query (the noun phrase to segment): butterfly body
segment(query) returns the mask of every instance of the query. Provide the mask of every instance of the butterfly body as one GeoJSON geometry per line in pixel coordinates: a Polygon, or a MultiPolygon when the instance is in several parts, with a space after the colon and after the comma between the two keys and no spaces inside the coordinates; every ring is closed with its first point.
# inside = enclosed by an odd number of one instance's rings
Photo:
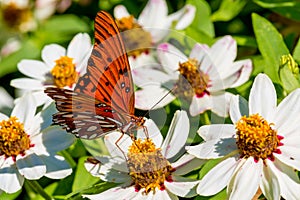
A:
{"type": "Polygon", "coordinates": [[[135,130],[143,126],[145,121],[143,117],[138,117],[134,115],[134,92],[132,79],[129,64],[124,45],[117,27],[112,17],[107,12],[99,11],[95,20],[95,44],[88,62],[87,72],[78,81],[74,90],[65,89],[53,87],[46,88],[45,93],[55,100],[56,106],[58,113],[53,115],[53,123],[61,126],[71,133],[81,138],[88,139],[93,139],[104,135],[112,131],[118,130],[123,133],[131,133],[135,130]]]}

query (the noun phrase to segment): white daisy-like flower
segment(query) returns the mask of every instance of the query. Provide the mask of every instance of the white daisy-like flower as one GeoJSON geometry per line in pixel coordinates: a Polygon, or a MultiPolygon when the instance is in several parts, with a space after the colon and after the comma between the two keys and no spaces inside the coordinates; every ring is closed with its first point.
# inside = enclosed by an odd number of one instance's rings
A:
{"type": "Polygon", "coordinates": [[[145,7],[137,19],[132,16],[123,5],[119,5],[115,7],[114,11],[114,15],[116,19],[120,29],[123,33],[125,45],[129,56],[129,60],[133,68],[137,67],[141,64],[143,64],[146,62],[152,62],[153,58],[150,49],[152,47],[164,38],[166,37],[172,27],[172,23],[177,22],[174,28],[177,30],[181,30],[184,29],[190,25],[195,17],[196,9],[194,6],[188,4],[178,11],[172,14],[168,15],[168,9],[167,4],[165,0],[149,0],[145,7]]]}
{"type": "MultiPolygon", "coordinates": [[[[228,88],[233,88],[241,85],[249,79],[252,69],[252,63],[250,59],[234,61],[237,55],[237,45],[235,40],[230,36],[226,36],[218,40],[210,49],[207,45],[201,44],[196,44],[190,53],[189,58],[178,49],[172,45],[167,43],[160,44],[158,47],[158,58],[165,72],[160,71],[153,69],[136,69],[133,71],[135,84],[141,88],[136,94],[135,106],[140,109],[148,110],[163,96],[168,92],[169,89],[176,85],[175,94],[181,97],[187,98],[191,102],[189,111],[193,117],[207,110],[211,110],[220,116],[225,117],[228,115],[229,103],[232,94],[224,90],[228,88]]],[[[174,96],[169,95],[169,97],[160,102],[156,107],[162,107],[174,100],[174,96]]]]}
{"type": "Polygon", "coordinates": [[[199,135],[204,139],[204,142],[198,145],[187,148],[189,153],[201,159],[210,159],[223,158],[220,162],[205,175],[197,187],[197,191],[200,195],[209,196],[217,193],[227,186],[228,199],[252,199],[255,194],[259,195],[262,192],[267,199],[280,199],[281,195],[284,199],[299,199],[300,193],[300,182],[297,173],[300,169],[300,159],[299,155],[300,149],[300,114],[300,88],[290,93],[277,107],[277,101],[275,88],[270,79],[265,74],[259,74],[255,79],[250,93],[248,106],[240,101],[238,96],[233,97],[230,106],[230,117],[234,124],[218,124],[201,126],[198,131],[199,135]]]}
{"type": "Polygon", "coordinates": [[[71,89],[75,87],[75,84],[79,77],[86,72],[87,61],[89,57],[92,47],[91,40],[88,34],[84,33],[78,33],[72,40],[69,45],[67,49],[57,44],[51,44],[44,47],[42,51],[42,61],[34,60],[30,60],[24,59],[18,63],[18,70],[29,78],[20,78],[12,80],[11,83],[12,86],[26,91],[32,91],[38,104],[38,105],[47,104],[52,101],[44,92],[45,87],[50,86],[56,86],[61,88],[63,87],[71,89]]]}
{"type": "Polygon", "coordinates": [[[72,144],[75,140],[73,135],[68,134],[63,130],[57,126],[50,126],[52,122],[52,115],[55,111],[53,106],[39,113],[35,114],[36,110],[34,99],[31,94],[27,94],[20,99],[13,109],[10,117],[0,113],[0,192],[4,191],[8,193],[13,193],[21,189],[25,179],[32,180],[37,180],[44,176],[54,179],[61,179],[71,174],[72,170],[69,165],[62,156],[56,155],[56,152],[63,150],[72,144]]]}
{"type": "Polygon", "coordinates": [[[0,2],[1,18],[7,26],[9,28],[11,28],[21,32],[25,32],[30,31],[36,28],[37,24],[33,16],[31,8],[31,2],[28,0],[1,0],[0,2]]]}
{"type": "Polygon", "coordinates": [[[186,154],[182,154],[181,150],[183,150],[188,136],[189,128],[189,120],[185,111],[177,111],[175,114],[166,137],[164,140],[158,128],[151,120],[147,120],[146,124],[150,139],[146,139],[143,131],[139,130],[137,134],[139,139],[132,141],[128,135],[123,135],[122,139],[116,144],[120,147],[118,148],[115,143],[121,136],[121,132],[114,132],[105,136],[105,142],[111,156],[95,157],[99,162],[99,164],[87,162],[85,165],[86,169],[94,176],[99,177],[105,181],[119,183],[120,185],[99,194],[91,195],[85,195],[83,196],[92,199],[114,199],[118,196],[118,199],[178,199],[177,196],[188,197],[195,195],[195,186],[199,182],[180,176],[189,172],[202,165],[203,161],[197,159],[193,156],[186,154]],[[127,156],[127,163],[125,157],[125,153],[127,156]]]}

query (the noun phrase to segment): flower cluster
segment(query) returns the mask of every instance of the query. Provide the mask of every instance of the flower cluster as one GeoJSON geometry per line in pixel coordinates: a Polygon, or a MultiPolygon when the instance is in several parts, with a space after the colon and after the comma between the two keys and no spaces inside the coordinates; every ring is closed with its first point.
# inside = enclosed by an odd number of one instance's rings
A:
{"type": "MultiPolygon", "coordinates": [[[[292,49],[295,45],[294,54],[290,54],[281,36],[269,21],[255,14],[252,15],[254,37],[231,35],[243,32],[237,26],[241,25],[241,17],[231,23],[228,29],[235,27],[236,33],[221,29],[219,34],[214,34],[213,23],[232,20],[237,16],[236,12],[226,10],[226,1],[221,1],[220,10],[211,15],[209,5],[213,11],[215,6],[205,1],[188,1],[148,0],[140,11],[133,11],[138,6],[125,0],[123,5],[113,5],[118,1],[99,1],[96,6],[113,12],[114,19],[106,12],[99,12],[95,21],[89,19],[96,2],[83,0],[49,0],[45,1],[15,0],[2,0],[0,4],[0,27],[4,29],[0,42],[0,74],[5,83],[0,88],[0,199],[29,199],[33,198],[58,199],[74,199],[85,198],[99,200],[128,199],[178,199],[185,198],[245,200],[272,199],[299,199],[300,195],[300,114],[300,79],[298,63],[300,59],[300,43],[296,44],[291,35],[286,40],[293,41],[288,45],[292,49]],[[90,14],[81,18],[74,15],[78,7],[86,9],[90,14]],[[91,23],[95,24],[94,46],[91,37],[91,23]],[[14,73],[5,77],[5,71],[14,73]]],[[[268,8],[273,8],[280,14],[292,18],[295,14],[279,11],[282,5],[263,3],[268,8]]],[[[243,10],[240,2],[229,5],[238,10],[243,10]]],[[[80,10],[78,15],[83,16],[86,10],[80,10]]]]}

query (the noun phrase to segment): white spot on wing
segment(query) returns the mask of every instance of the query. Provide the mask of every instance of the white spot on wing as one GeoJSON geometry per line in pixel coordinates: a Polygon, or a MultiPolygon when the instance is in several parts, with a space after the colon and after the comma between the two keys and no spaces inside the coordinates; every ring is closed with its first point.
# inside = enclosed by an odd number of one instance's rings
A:
{"type": "Polygon", "coordinates": [[[97,130],[97,126],[91,126],[87,128],[88,133],[89,132],[97,130]]]}

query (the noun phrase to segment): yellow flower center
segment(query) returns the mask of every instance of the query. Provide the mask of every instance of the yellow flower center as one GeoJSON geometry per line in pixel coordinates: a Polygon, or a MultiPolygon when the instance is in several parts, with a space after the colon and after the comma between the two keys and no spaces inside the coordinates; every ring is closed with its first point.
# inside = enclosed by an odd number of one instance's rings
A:
{"type": "Polygon", "coordinates": [[[2,120],[0,123],[0,155],[5,155],[5,157],[9,157],[11,156],[15,159],[17,155],[22,155],[26,152],[24,151],[28,149],[33,146],[30,143],[29,135],[25,132],[23,124],[19,122],[17,118],[13,116],[6,120],[2,120]]]}
{"type": "Polygon", "coordinates": [[[6,5],[3,5],[2,9],[2,18],[7,25],[9,27],[15,29],[20,29],[21,24],[28,21],[32,18],[32,14],[29,8],[21,8],[17,6],[15,2],[12,2],[6,5]]]}
{"type": "Polygon", "coordinates": [[[177,82],[177,86],[175,90],[175,93],[188,99],[191,99],[195,94],[198,98],[210,93],[205,89],[207,89],[209,80],[209,76],[200,70],[199,69],[200,64],[199,63],[196,59],[189,59],[189,60],[183,63],[179,63],[179,67],[178,71],[180,72],[181,76],[179,76],[179,80],[177,82]]]}
{"type": "Polygon", "coordinates": [[[121,32],[125,32],[122,35],[124,41],[128,56],[131,56],[136,57],[142,54],[142,53],[146,53],[146,55],[149,51],[148,48],[151,47],[152,42],[152,38],[150,33],[146,31],[137,23],[136,22],[133,16],[128,16],[130,17],[124,17],[120,19],[116,20],[116,22],[121,32]],[[127,31],[130,30],[132,31],[127,31]]]}
{"type": "Polygon", "coordinates": [[[134,140],[133,144],[129,147],[127,164],[129,169],[129,173],[135,186],[136,191],[139,191],[140,189],[144,189],[143,194],[147,194],[152,190],[154,194],[156,189],[165,190],[164,181],[172,182],[172,178],[171,176],[175,169],[171,167],[171,166],[167,159],[161,154],[161,150],[155,146],[151,139],[145,139],[143,142],[140,138],[136,140],[134,140]]]}
{"type": "Polygon", "coordinates": [[[61,88],[67,86],[72,87],[73,84],[77,82],[78,78],[78,74],[76,71],[75,65],[73,62],[73,58],[71,58],[67,56],[62,56],[61,58],[55,61],[57,63],[56,64],[52,70],[51,72],[53,79],[54,84],[58,87],[61,88]]]}
{"type": "Polygon", "coordinates": [[[248,117],[244,116],[236,123],[236,131],[237,129],[236,135],[237,133],[236,143],[240,152],[241,156],[247,158],[251,156],[257,161],[261,159],[265,160],[266,159],[274,160],[274,156],[273,153],[281,153],[277,147],[283,144],[279,142],[284,137],[277,135],[276,131],[271,128],[272,123],[269,124],[265,119],[258,114],[253,114],[248,117]]]}

